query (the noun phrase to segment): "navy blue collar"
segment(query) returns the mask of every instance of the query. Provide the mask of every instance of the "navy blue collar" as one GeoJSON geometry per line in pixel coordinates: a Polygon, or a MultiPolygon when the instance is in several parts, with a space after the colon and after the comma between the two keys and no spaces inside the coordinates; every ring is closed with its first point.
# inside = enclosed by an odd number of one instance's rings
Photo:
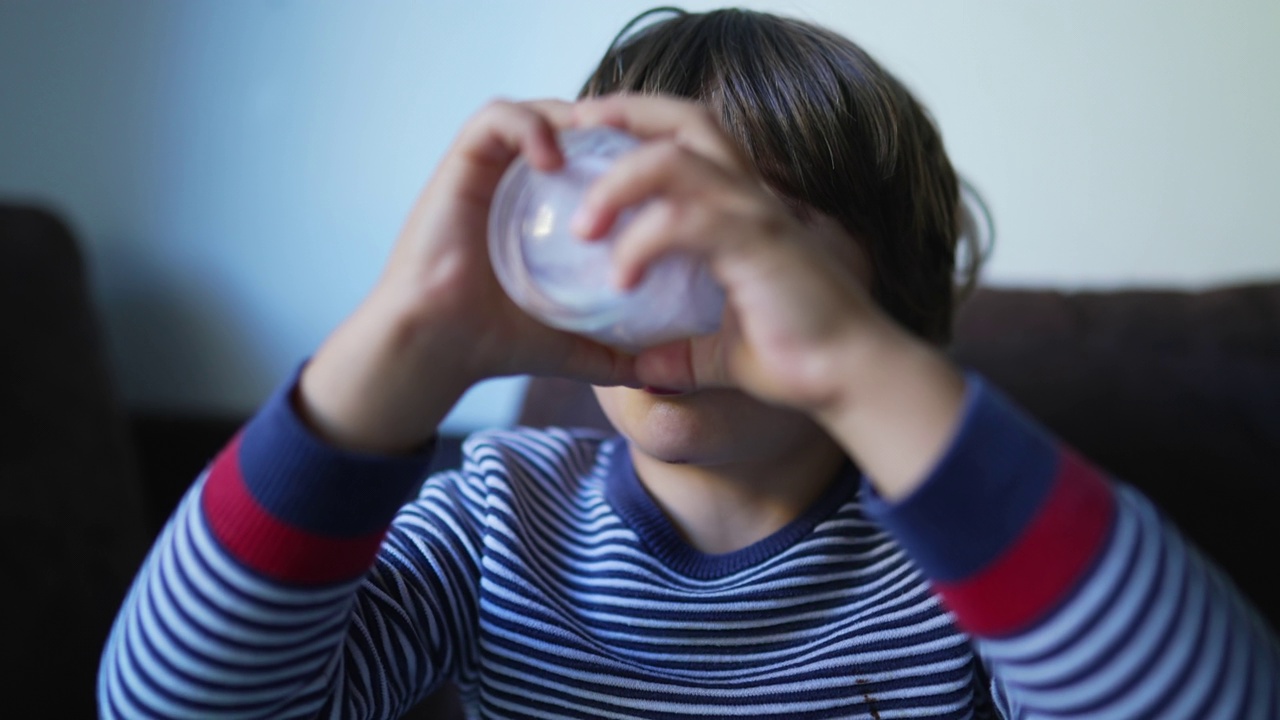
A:
{"type": "Polygon", "coordinates": [[[635,471],[626,440],[620,437],[607,441],[613,446],[605,479],[605,498],[651,553],[668,568],[693,579],[710,580],[725,577],[759,564],[787,549],[806,536],[820,523],[831,516],[854,495],[859,485],[859,474],[851,461],[847,462],[808,509],[794,520],[767,537],[739,550],[723,554],[709,554],[699,551],[688,544],[641,483],[635,471]]]}

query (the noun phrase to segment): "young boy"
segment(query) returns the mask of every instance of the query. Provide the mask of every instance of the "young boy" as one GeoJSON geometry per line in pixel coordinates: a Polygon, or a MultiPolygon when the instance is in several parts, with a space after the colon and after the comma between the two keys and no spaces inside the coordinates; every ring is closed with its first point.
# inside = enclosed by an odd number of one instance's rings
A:
{"type": "Polygon", "coordinates": [[[958,185],[931,120],[905,89],[849,41],[805,23],[752,12],[678,13],[617,39],[584,89],[588,102],[493,103],[468,122],[413,209],[384,274],[368,298],[211,464],[164,531],[122,609],[101,665],[100,698],[104,717],[396,717],[445,680],[456,681],[471,715],[486,717],[968,717],[972,716],[1279,718],[1277,641],[1225,580],[1134,491],[1112,482],[1036,428],[975,375],[964,376],[936,349],[948,339],[958,225],[958,185]],[[616,282],[634,286],[648,262],[667,251],[691,252],[707,261],[729,298],[721,331],[630,356],[542,326],[513,307],[495,282],[484,250],[487,210],[500,174],[519,152],[544,171],[558,167],[557,127],[617,125],[648,141],[596,183],[574,222],[583,237],[600,237],[621,208],[652,200],[619,239],[616,282]],[[436,425],[467,387],[484,377],[545,373],[590,381],[620,437],[562,430],[489,432],[468,440],[463,468],[422,481],[436,425]]]}

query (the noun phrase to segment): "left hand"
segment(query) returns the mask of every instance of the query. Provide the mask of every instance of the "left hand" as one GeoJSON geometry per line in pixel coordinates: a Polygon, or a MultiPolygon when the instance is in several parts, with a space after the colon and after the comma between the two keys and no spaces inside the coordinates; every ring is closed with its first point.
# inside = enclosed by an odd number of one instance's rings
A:
{"type": "Polygon", "coordinates": [[[726,292],[726,312],[718,333],[662,345],[639,354],[635,373],[644,384],[681,389],[732,386],[768,402],[818,414],[838,403],[848,389],[848,373],[835,371],[882,341],[906,337],[876,306],[864,288],[869,274],[861,247],[831,218],[816,214],[805,223],[771,192],[705,107],[668,97],[620,95],[581,102],[573,108],[577,125],[612,125],[640,137],[646,144],[621,159],[588,191],[574,227],[584,238],[602,237],[623,209],[651,199],[619,239],[615,256],[616,282],[626,289],[638,283],[647,265],[666,252],[679,251],[703,258],[726,292]]]}

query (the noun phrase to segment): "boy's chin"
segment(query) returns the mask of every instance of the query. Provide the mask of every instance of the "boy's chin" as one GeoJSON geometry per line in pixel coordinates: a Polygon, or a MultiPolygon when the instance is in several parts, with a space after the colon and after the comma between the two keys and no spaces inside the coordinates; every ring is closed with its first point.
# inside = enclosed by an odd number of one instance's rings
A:
{"type": "Polygon", "coordinates": [[[702,457],[709,452],[715,454],[726,449],[721,447],[732,435],[724,417],[724,410],[710,392],[681,392],[646,389],[612,388],[599,394],[602,407],[614,426],[637,450],[654,459],[673,464],[699,464],[702,457]]]}
{"type": "Polygon", "coordinates": [[[775,419],[776,409],[765,409],[741,393],[724,390],[704,390],[689,392],[658,392],[642,389],[633,390],[605,399],[606,411],[616,427],[638,451],[653,459],[669,464],[707,466],[735,462],[754,455],[761,450],[759,439],[752,438],[775,419]]]}
{"type": "Polygon", "coordinates": [[[657,461],[674,465],[691,465],[696,466],[714,464],[725,455],[733,455],[733,450],[709,439],[694,440],[689,437],[676,437],[669,433],[660,431],[626,433],[629,442],[637,451],[657,461]]]}
{"type": "Polygon", "coordinates": [[[733,390],[711,389],[675,394],[659,394],[641,389],[619,388],[596,388],[597,396],[603,409],[613,425],[638,451],[655,460],[671,464],[709,466],[770,459],[777,454],[789,452],[793,445],[820,431],[801,415],[759,402],[742,393],[733,390]]]}
{"type": "Polygon", "coordinates": [[[619,430],[637,450],[654,459],[666,463],[682,465],[700,465],[726,454],[733,454],[731,437],[725,438],[690,412],[678,413],[650,413],[649,417],[626,424],[619,430]]]}

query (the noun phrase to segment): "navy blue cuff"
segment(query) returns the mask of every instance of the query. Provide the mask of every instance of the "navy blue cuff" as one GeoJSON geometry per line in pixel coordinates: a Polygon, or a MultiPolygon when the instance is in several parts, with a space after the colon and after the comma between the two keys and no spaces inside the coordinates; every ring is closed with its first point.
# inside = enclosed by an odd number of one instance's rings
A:
{"type": "Polygon", "coordinates": [[[926,574],[935,580],[950,581],[966,578],[979,571],[1013,545],[1048,497],[1061,462],[1056,442],[976,374],[969,374],[961,422],[947,450],[922,484],[907,497],[891,504],[879,496],[868,482],[862,486],[863,499],[867,512],[891,532],[926,574]]]}
{"type": "Polygon", "coordinates": [[[386,456],[346,451],[326,444],[303,422],[292,402],[300,376],[301,368],[282,387],[278,389],[242,431],[239,456],[240,468],[245,485],[256,501],[274,517],[301,530],[331,537],[352,538],[384,530],[398,509],[414,496],[426,477],[435,444],[434,438],[422,451],[406,456],[386,456]]]}

